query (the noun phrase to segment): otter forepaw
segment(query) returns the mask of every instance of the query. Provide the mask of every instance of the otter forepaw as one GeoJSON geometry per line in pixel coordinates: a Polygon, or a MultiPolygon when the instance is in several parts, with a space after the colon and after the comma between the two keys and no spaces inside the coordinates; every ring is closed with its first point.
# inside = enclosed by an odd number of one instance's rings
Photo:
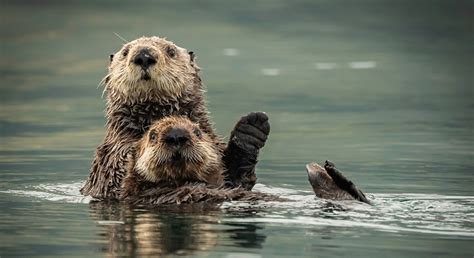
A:
{"type": "Polygon", "coordinates": [[[245,116],[244,116],[238,121],[231,134],[231,140],[241,148],[244,150],[251,152],[258,150],[264,146],[269,134],[270,130],[270,125],[268,121],[268,116],[263,112],[252,112],[245,116]]]}
{"type": "Polygon", "coordinates": [[[226,168],[225,177],[226,185],[229,187],[241,187],[250,191],[255,184],[257,179],[255,173],[255,167],[258,161],[259,150],[264,146],[270,131],[270,126],[268,120],[268,116],[262,112],[252,112],[245,116],[244,116],[238,121],[231,134],[230,140],[224,153],[223,159],[226,168]]]}

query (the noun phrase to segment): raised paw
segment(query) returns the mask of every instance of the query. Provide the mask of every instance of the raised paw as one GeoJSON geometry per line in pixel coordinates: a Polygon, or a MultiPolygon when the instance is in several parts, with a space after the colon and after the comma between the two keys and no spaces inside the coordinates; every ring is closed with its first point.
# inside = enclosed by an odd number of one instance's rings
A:
{"type": "Polygon", "coordinates": [[[258,150],[264,146],[269,134],[270,130],[270,126],[268,121],[268,117],[265,113],[261,112],[252,112],[247,115],[242,117],[237,123],[234,128],[231,134],[231,141],[235,142],[239,147],[245,150],[252,151],[258,150]]]}

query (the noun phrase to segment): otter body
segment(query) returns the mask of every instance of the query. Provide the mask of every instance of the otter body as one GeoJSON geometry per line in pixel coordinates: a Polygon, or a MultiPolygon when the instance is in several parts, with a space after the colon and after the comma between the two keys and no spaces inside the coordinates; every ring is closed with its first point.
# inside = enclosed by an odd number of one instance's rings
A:
{"type": "MultiPolygon", "coordinates": [[[[209,135],[200,129],[199,124],[192,122],[189,118],[182,116],[170,116],[153,123],[143,137],[137,143],[135,155],[130,156],[129,165],[126,176],[122,183],[120,199],[131,204],[159,205],[164,204],[199,203],[207,202],[212,203],[235,200],[246,201],[289,201],[279,197],[262,193],[249,191],[240,187],[236,188],[229,188],[224,183],[225,179],[223,163],[221,154],[209,135]]],[[[316,195],[320,198],[338,200],[357,200],[366,203],[370,203],[362,191],[336,169],[334,163],[326,160],[324,168],[315,162],[307,165],[308,178],[316,195]]]]}
{"type": "Polygon", "coordinates": [[[231,200],[243,200],[247,201],[264,200],[278,200],[278,197],[256,192],[248,191],[240,187],[236,188],[229,188],[224,185],[224,169],[221,154],[209,135],[200,129],[199,124],[193,122],[186,117],[180,116],[170,116],[153,123],[146,134],[137,143],[135,155],[130,157],[128,172],[122,184],[120,199],[132,204],[173,204],[207,202],[219,202],[231,200]]]}
{"type": "Polygon", "coordinates": [[[223,177],[227,185],[231,187],[241,187],[250,190],[256,182],[255,167],[259,150],[265,143],[270,129],[267,116],[262,112],[251,113],[240,120],[232,131],[230,141],[226,144],[213,130],[205,103],[204,94],[205,90],[199,75],[199,68],[195,62],[193,53],[177,46],[174,43],[158,37],[143,37],[123,45],[121,50],[111,56],[108,74],[103,80],[107,97],[106,120],[106,133],[103,143],[97,148],[88,179],[81,190],[82,194],[101,199],[118,198],[120,194],[121,183],[128,166],[129,156],[134,154],[134,146],[142,137],[152,123],[170,115],[180,115],[185,116],[193,122],[198,124],[201,130],[205,132],[219,151],[225,168],[223,177]]]}

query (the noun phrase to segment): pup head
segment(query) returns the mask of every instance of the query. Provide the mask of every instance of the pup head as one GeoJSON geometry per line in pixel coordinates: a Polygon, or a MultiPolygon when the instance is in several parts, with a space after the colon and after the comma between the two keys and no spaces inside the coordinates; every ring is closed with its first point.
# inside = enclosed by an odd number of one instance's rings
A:
{"type": "Polygon", "coordinates": [[[153,182],[169,182],[179,184],[190,182],[198,182],[215,183],[221,176],[222,168],[221,155],[215,144],[208,135],[201,131],[198,124],[191,122],[187,117],[173,116],[164,118],[151,125],[148,131],[141,140],[138,147],[135,160],[135,170],[147,180],[153,182]]]}

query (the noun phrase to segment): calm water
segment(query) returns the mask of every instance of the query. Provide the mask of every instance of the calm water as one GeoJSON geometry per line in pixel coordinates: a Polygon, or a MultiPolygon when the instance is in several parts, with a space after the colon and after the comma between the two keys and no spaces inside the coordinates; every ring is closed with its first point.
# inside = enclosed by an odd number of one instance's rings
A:
{"type": "Polygon", "coordinates": [[[222,257],[382,257],[470,257],[474,255],[474,168],[473,23],[473,1],[291,1],[241,1],[232,3],[201,1],[186,3],[164,2],[114,3],[43,1],[36,3],[1,0],[0,181],[0,256],[74,256],[78,257],[172,255],[222,257]],[[208,89],[209,106],[218,132],[225,137],[241,115],[254,110],[267,111],[273,130],[260,158],[257,190],[283,195],[297,201],[289,203],[227,203],[220,207],[193,207],[142,209],[95,203],[79,195],[78,190],[87,176],[93,152],[104,135],[104,103],[97,85],[105,73],[109,53],[115,52],[123,44],[114,32],[130,40],[142,35],[166,36],[179,45],[195,51],[208,89]],[[304,167],[307,162],[330,159],[372,197],[374,205],[319,200],[311,194],[304,167]]]}

